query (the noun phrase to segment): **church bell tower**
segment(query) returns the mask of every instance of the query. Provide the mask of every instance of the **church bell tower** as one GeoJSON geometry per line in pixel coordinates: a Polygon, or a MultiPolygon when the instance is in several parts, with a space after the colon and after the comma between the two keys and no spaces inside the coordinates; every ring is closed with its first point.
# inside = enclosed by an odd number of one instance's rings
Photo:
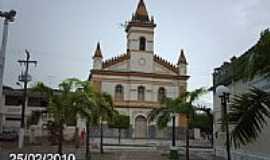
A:
{"type": "Polygon", "coordinates": [[[131,19],[128,23],[126,27],[127,37],[127,51],[130,56],[129,69],[131,71],[140,72],[144,72],[149,73],[153,72],[153,67],[154,45],[154,30],[156,26],[154,22],[154,18],[152,17],[150,18],[147,11],[145,4],[143,0],[140,0],[136,10],[135,14],[133,14],[131,19]]]}

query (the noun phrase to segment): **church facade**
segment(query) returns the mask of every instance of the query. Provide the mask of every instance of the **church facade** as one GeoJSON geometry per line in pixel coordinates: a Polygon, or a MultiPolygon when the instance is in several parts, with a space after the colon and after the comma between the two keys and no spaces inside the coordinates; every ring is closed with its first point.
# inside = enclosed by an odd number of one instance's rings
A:
{"type": "MultiPolygon", "coordinates": [[[[187,88],[187,81],[189,77],[187,74],[187,66],[188,64],[183,51],[181,49],[177,64],[171,63],[154,53],[154,33],[156,25],[153,17],[150,17],[147,11],[144,1],[140,0],[135,13],[127,24],[125,30],[127,34],[127,44],[126,53],[106,60],[103,57],[102,49],[99,42],[93,56],[93,66],[89,76],[89,80],[98,91],[110,94],[113,98],[115,108],[122,114],[128,115],[130,118],[130,122],[133,130],[132,137],[137,138],[148,138],[150,126],[155,126],[155,123],[149,122],[147,118],[152,109],[160,107],[160,102],[163,98],[168,97],[174,98],[185,92],[187,88]]],[[[177,120],[176,125],[184,128],[186,121],[184,115],[177,115],[177,120]]]]}

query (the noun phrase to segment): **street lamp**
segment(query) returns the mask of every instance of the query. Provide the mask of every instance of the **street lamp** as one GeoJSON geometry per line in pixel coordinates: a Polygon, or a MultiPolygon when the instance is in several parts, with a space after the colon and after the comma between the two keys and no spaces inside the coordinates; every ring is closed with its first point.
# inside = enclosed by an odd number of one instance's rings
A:
{"type": "Polygon", "coordinates": [[[8,32],[8,23],[10,22],[14,22],[15,20],[16,12],[15,10],[11,10],[8,12],[4,12],[0,11],[0,18],[4,18],[4,22],[3,31],[1,47],[0,52],[0,97],[2,96],[3,80],[4,69],[5,61],[6,48],[7,44],[8,32]]]}
{"type": "Polygon", "coordinates": [[[176,117],[176,113],[172,113],[171,115],[172,119],[172,146],[173,148],[176,147],[176,143],[175,130],[175,125],[176,117]]]}
{"type": "Polygon", "coordinates": [[[223,109],[223,122],[225,126],[226,138],[226,142],[227,156],[228,160],[231,160],[230,147],[230,140],[229,129],[229,125],[227,111],[227,103],[229,100],[230,92],[229,88],[228,88],[223,85],[221,85],[216,88],[216,92],[219,97],[221,100],[221,104],[223,108],[222,111],[223,109]]]}
{"type": "MultiPolygon", "coordinates": [[[[12,10],[8,11],[10,12],[4,12],[0,11],[0,18],[4,18],[4,24],[3,28],[2,41],[0,51],[0,102],[2,105],[2,99],[3,81],[4,72],[5,60],[5,55],[7,43],[8,31],[8,22],[14,22],[16,14],[16,11],[12,10]]],[[[2,125],[0,125],[0,132],[2,132],[2,125]]],[[[1,105],[0,107],[1,109],[1,105]]]]}
{"type": "Polygon", "coordinates": [[[176,121],[175,123],[176,119],[176,113],[174,112],[172,113],[170,114],[172,115],[170,115],[172,119],[172,147],[171,145],[169,159],[178,159],[178,152],[176,147],[176,143],[175,128],[176,124],[175,126],[176,121]]]}

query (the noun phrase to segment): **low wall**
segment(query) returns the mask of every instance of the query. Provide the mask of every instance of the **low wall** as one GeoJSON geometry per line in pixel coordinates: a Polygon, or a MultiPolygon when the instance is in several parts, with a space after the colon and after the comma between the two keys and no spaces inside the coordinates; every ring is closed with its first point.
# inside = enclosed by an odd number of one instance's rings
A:
{"type": "MultiPolygon", "coordinates": [[[[164,139],[166,140],[171,139],[172,135],[172,127],[168,127],[164,129],[161,130],[159,129],[155,126],[150,126],[148,127],[147,136],[143,138],[148,139],[164,139]]],[[[106,138],[118,138],[118,129],[114,129],[110,128],[106,125],[104,125],[103,128],[103,136],[106,138]]],[[[121,132],[121,137],[124,138],[135,138],[134,135],[134,129],[130,127],[129,129],[122,129],[121,132]]],[[[185,139],[185,128],[180,127],[176,127],[176,138],[177,140],[181,140],[185,139]]],[[[100,128],[96,127],[94,127],[90,129],[90,137],[99,137],[100,135],[100,128]]],[[[190,130],[190,138],[193,139],[194,137],[194,131],[192,130],[190,130]]]]}

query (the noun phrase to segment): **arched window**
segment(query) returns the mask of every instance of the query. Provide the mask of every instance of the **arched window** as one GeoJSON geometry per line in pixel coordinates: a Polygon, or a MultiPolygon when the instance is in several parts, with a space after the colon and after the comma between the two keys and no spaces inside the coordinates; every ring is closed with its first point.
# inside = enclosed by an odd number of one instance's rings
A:
{"type": "Polygon", "coordinates": [[[144,101],[145,99],[145,87],[141,86],[139,86],[138,89],[138,100],[140,101],[144,101]]]}
{"type": "Polygon", "coordinates": [[[124,89],[122,85],[117,85],[115,88],[115,100],[123,100],[124,98],[124,89]]]}
{"type": "Polygon", "coordinates": [[[140,40],[139,49],[143,51],[146,49],[146,39],[144,37],[140,37],[140,40]]]}
{"type": "Polygon", "coordinates": [[[160,89],[159,87],[158,94],[158,101],[160,101],[160,102],[164,100],[165,100],[166,96],[166,92],[165,88],[161,87],[160,89]]]}

